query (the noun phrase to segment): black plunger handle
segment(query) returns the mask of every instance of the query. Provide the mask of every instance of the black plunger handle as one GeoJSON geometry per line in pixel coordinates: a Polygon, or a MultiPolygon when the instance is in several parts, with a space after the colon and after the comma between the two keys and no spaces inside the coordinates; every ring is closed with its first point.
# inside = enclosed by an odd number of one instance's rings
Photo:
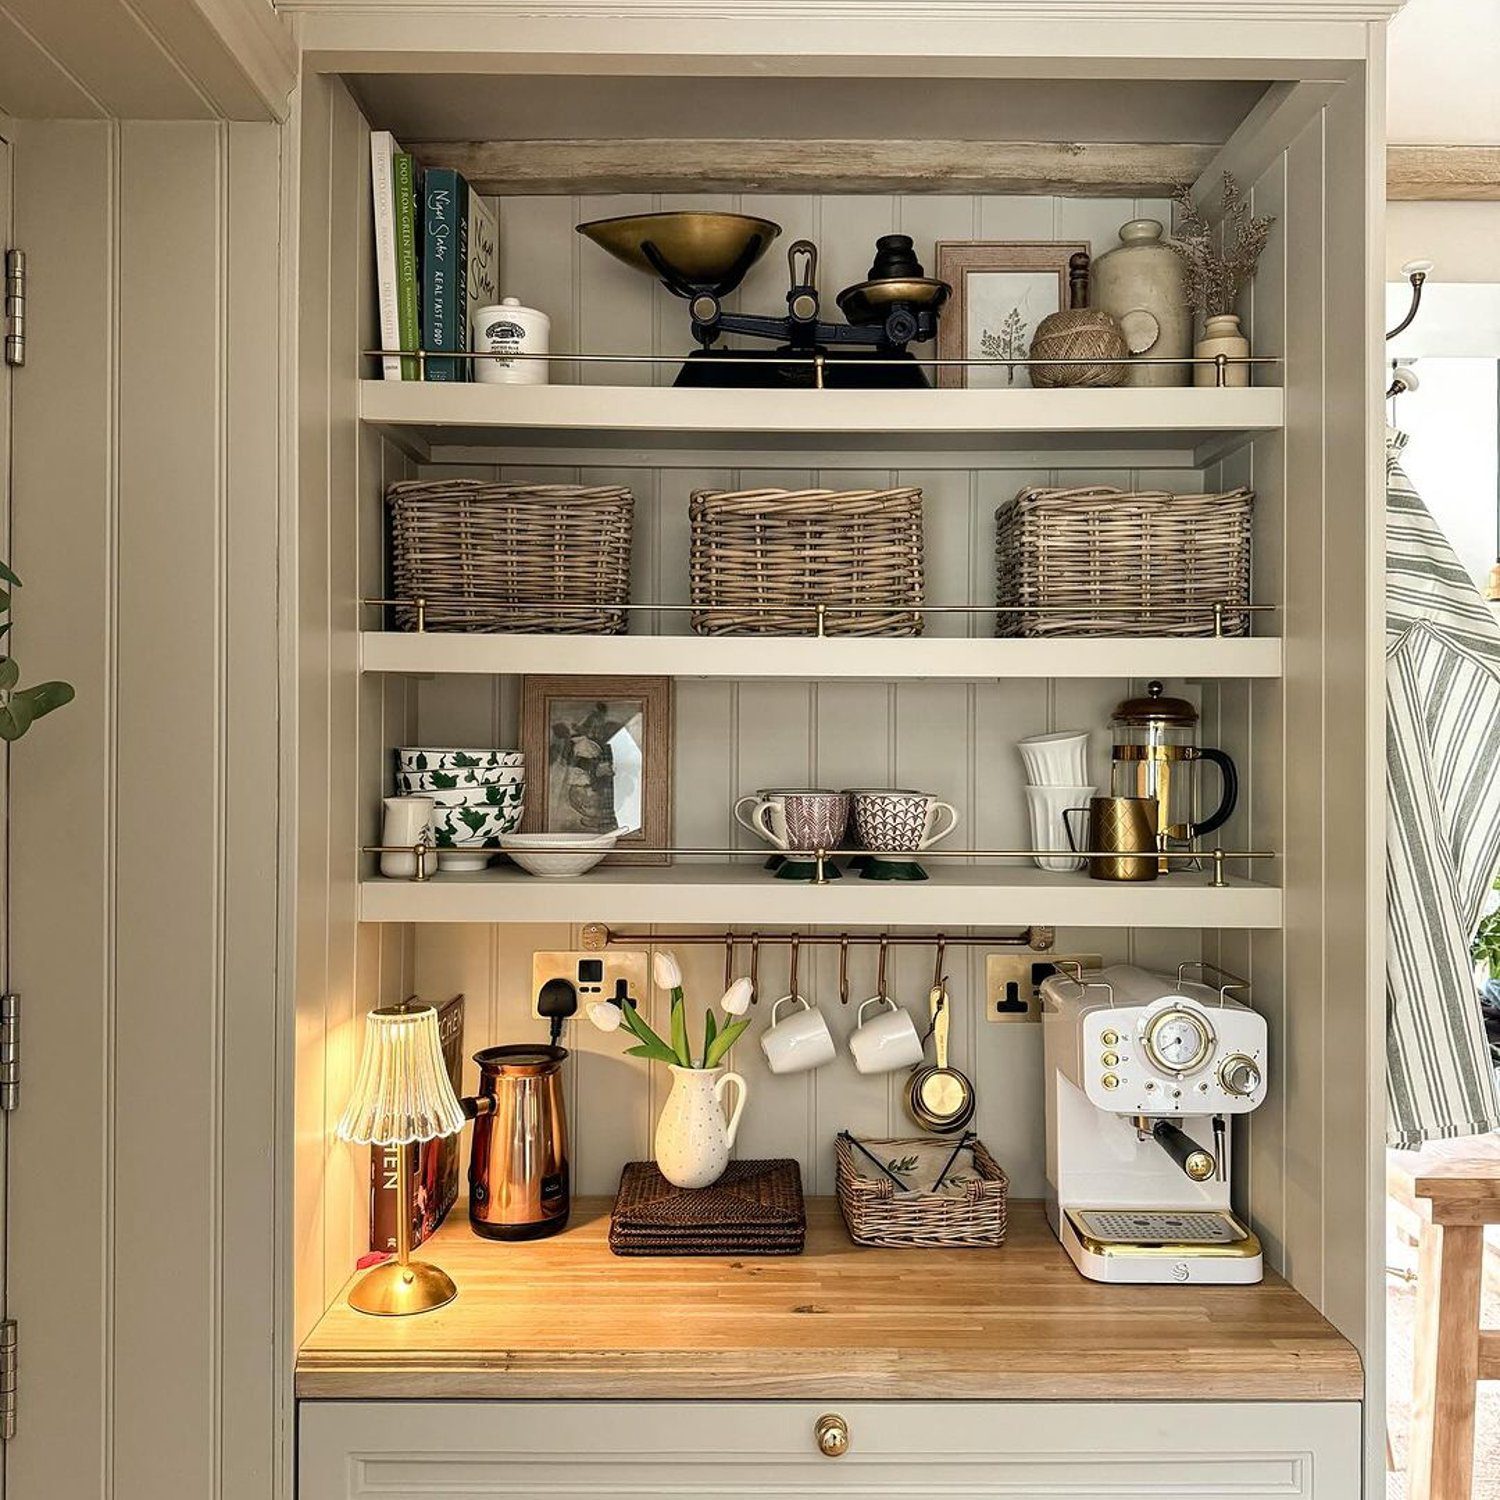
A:
{"type": "Polygon", "coordinates": [[[1224,825],[1234,813],[1238,802],[1239,788],[1237,769],[1232,759],[1223,750],[1204,748],[1197,752],[1198,758],[1209,761],[1218,767],[1222,780],[1222,794],[1220,804],[1211,816],[1202,822],[1189,825],[1189,837],[1198,837],[1213,833],[1224,825]]]}

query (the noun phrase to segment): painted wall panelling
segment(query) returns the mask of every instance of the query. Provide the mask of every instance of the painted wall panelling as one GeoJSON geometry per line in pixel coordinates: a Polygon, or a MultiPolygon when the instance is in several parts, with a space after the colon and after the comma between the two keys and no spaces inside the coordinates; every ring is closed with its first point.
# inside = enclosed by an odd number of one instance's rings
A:
{"type": "Polygon", "coordinates": [[[287,1347],[276,1335],[278,1069],[276,1039],[277,722],[277,473],[279,133],[268,125],[29,123],[15,125],[15,239],[32,252],[28,365],[12,379],[14,560],[26,582],[16,634],[28,675],[71,679],[77,702],[36,726],[11,755],[11,858],[25,877],[12,892],[10,982],[27,995],[28,1092],[12,1123],[10,1311],[27,1331],[25,1417],[4,1458],[11,1500],[152,1493],[168,1497],[262,1497],[281,1466],[278,1372],[287,1347]]]}

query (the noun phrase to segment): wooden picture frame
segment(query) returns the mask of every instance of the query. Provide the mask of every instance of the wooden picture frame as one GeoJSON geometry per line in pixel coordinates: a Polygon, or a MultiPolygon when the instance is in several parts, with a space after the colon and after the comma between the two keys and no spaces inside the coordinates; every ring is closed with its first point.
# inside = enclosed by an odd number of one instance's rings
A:
{"type": "Polygon", "coordinates": [[[632,845],[646,849],[667,847],[671,842],[673,698],[670,677],[525,676],[522,683],[521,735],[528,780],[523,830],[530,833],[602,831],[639,812],[639,827],[621,837],[605,864],[669,865],[670,855],[632,852],[632,845]],[[631,766],[622,772],[622,749],[631,766]]]}
{"type": "MultiPolygon", "coordinates": [[[[1069,260],[1075,253],[1089,254],[1088,242],[988,241],[938,241],[934,275],[950,284],[952,292],[939,321],[937,356],[940,360],[980,357],[985,350],[970,346],[973,320],[981,296],[1005,295],[1004,286],[982,294],[980,277],[1013,277],[1017,299],[1012,312],[1021,325],[1013,331],[1002,328],[994,332],[1002,351],[1023,359],[1029,355],[1030,340],[1041,317],[1067,307],[1069,260]],[[1055,301],[1050,292],[1055,278],[1055,301]]],[[[1030,387],[1029,370],[1024,366],[998,366],[992,371],[972,367],[939,365],[938,388],[993,387],[1030,387]]]]}

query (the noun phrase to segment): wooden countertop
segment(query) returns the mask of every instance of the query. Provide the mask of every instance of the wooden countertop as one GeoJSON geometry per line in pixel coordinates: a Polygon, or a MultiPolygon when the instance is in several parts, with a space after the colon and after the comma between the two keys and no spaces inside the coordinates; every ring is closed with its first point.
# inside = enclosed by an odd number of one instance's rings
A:
{"type": "Polygon", "coordinates": [[[298,1354],[296,1391],[302,1398],[715,1398],[1216,1399],[1359,1400],[1363,1385],[1358,1353],[1304,1299],[1274,1274],[1254,1287],[1104,1286],[1080,1277],[1051,1234],[1040,1203],[1012,1202],[1008,1243],[1001,1250],[878,1250],[852,1246],[832,1199],[810,1199],[807,1252],[797,1257],[618,1258],[607,1249],[609,1199],[583,1199],[563,1235],[530,1244],[500,1245],[472,1235],[462,1203],[418,1255],[445,1267],[459,1285],[458,1299],[434,1313],[395,1320],[361,1315],[339,1295],[298,1354]]]}

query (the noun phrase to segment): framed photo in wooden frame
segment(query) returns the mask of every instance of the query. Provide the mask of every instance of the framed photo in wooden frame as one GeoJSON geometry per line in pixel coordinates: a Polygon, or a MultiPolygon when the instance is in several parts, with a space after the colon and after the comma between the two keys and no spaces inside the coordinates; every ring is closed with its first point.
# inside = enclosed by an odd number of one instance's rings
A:
{"type": "Polygon", "coordinates": [[[620,677],[530,676],[523,678],[521,714],[522,746],[528,775],[523,827],[526,832],[603,833],[617,827],[625,830],[606,864],[669,864],[670,855],[635,853],[631,848],[663,848],[671,843],[672,679],[661,677],[620,677]]]}
{"type": "MultiPolygon", "coordinates": [[[[1043,318],[1067,306],[1069,259],[1078,252],[1090,252],[1086,242],[993,241],[941,241],[937,243],[935,275],[953,288],[938,325],[937,354],[938,359],[991,358],[1027,359],[1034,330],[1043,318]]],[[[939,388],[1013,389],[1031,386],[1028,366],[1002,364],[990,367],[938,366],[939,388]]]]}

